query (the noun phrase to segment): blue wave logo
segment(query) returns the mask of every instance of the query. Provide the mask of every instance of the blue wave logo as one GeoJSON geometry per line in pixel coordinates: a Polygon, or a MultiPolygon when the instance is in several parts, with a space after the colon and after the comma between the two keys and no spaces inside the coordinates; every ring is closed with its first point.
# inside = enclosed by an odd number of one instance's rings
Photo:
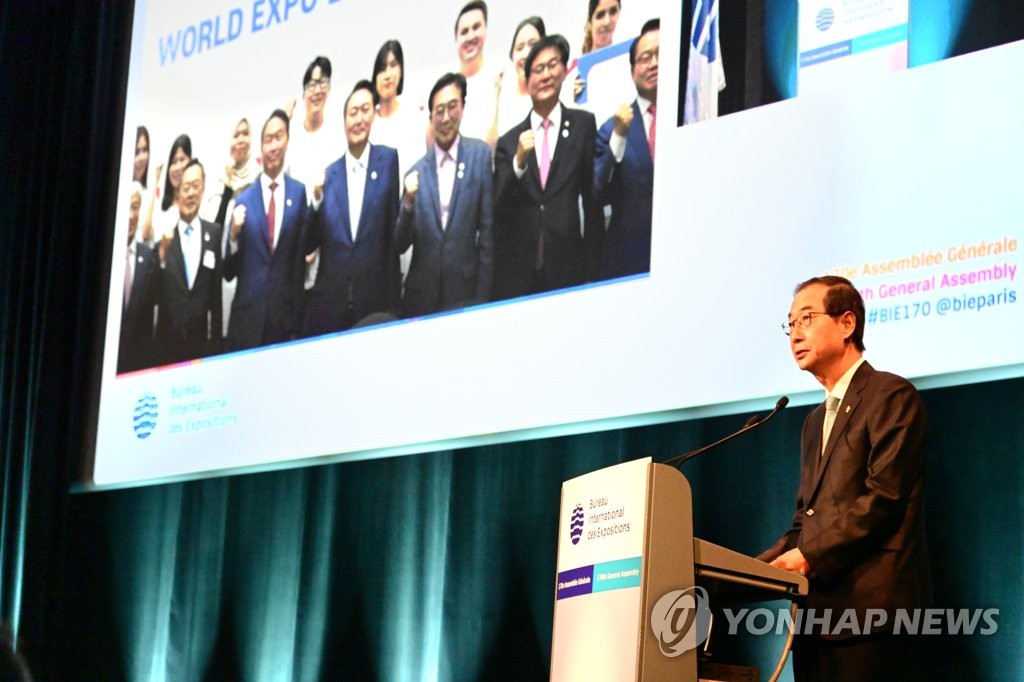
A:
{"type": "Polygon", "coordinates": [[[819,11],[815,18],[815,23],[816,27],[819,31],[824,32],[831,28],[835,20],[835,11],[830,7],[825,7],[819,11]]]}
{"type": "Polygon", "coordinates": [[[158,403],[156,397],[153,393],[149,392],[142,395],[136,402],[133,415],[133,429],[137,438],[144,439],[150,436],[155,430],[158,416],[158,403]]]}
{"type": "Polygon", "coordinates": [[[581,504],[577,504],[574,509],[571,517],[570,526],[570,535],[572,544],[577,545],[582,538],[584,523],[584,512],[581,504]]]}

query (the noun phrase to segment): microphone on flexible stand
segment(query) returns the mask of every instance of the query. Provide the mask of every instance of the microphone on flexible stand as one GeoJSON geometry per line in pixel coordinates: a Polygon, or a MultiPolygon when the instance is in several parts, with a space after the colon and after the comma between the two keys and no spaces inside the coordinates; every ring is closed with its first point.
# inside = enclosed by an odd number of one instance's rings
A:
{"type": "Polygon", "coordinates": [[[715,442],[697,449],[669,459],[662,462],[662,464],[679,467],[686,461],[715,448],[758,426],[767,422],[788,405],[789,399],[787,396],[783,396],[777,402],[775,406],[768,415],[762,417],[756,414],[749,418],[741,429],[715,442]]]}

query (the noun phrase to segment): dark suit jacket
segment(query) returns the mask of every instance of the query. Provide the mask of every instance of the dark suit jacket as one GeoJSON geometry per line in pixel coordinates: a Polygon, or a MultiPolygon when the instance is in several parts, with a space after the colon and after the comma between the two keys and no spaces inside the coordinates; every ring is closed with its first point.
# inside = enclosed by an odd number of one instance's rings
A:
{"type": "Polygon", "coordinates": [[[200,238],[202,246],[200,263],[193,287],[189,289],[186,278],[184,260],[179,232],[177,228],[165,259],[165,266],[161,271],[157,334],[157,344],[162,349],[161,358],[163,363],[174,363],[213,355],[221,351],[222,310],[221,285],[222,276],[221,243],[222,230],[220,225],[201,220],[200,238]]]}
{"type": "Polygon", "coordinates": [[[650,272],[653,177],[654,170],[642,117],[635,99],[632,105],[633,118],[626,135],[626,146],[622,161],[617,164],[608,144],[614,128],[614,117],[608,120],[598,131],[594,179],[597,198],[602,205],[611,205],[612,212],[600,258],[599,277],[603,279],[650,272]]]}
{"type": "Polygon", "coordinates": [[[400,280],[398,253],[393,241],[399,203],[399,169],[397,152],[389,147],[370,145],[364,195],[356,237],[353,241],[349,215],[347,157],[343,156],[329,166],[325,174],[324,195],[319,210],[313,212],[306,242],[306,253],[320,248],[320,263],[316,281],[309,293],[304,328],[308,336],[349,329],[354,323],[372,313],[397,311],[399,306],[400,280]]]}
{"type": "Polygon", "coordinates": [[[410,169],[419,173],[419,187],[412,210],[401,207],[395,233],[395,243],[400,254],[413,245],[412,259],[405,282],[402,306],[403,317],[411,317],[489,301],[492,287],[493,227],[493,179],[490,147],[481,140],[462,137],[459,143],[455,179],[449,206],[448,225],[442,228],[435,149],[431,150],[410,169]]]}
{"type": "MultiPolygon", "coordinates": [[[[825,609],[832,609],[834,629],[843,608],[854,608],[863,620],[865,609],[886,609],[889,613],[887,627],[892,628],[894,609],[928,607],[931,595],[923,513],[924,454],[927,419],[920,395],[910,383],[896,375],[875,371],[866,361],[856,372],[841,404],[824,453],[820,455],[824,405],[819,406],[806,418],[803,430],[801,480],[792,527],[762,558],[767,560],[798,546],[813,570],[807,604],[820,617],[825,609]]],[[[852,636],[849,628],[841,636],[852,636]]]]}
{"type": "Polygon", "coordinates": [[[156,362],[156,352],[154,346],[154,309],[157,303],[160,270],[158,257],[152,248],[140,242],[136,244],[135,269],[128,305],[122,307],[120,335],[117,368],[117,373],[128,372],[150,366],[156,362]]]}
{"type": "Polygon", "coordinates": [[[594,116],[588,112],[562,107],[562,120],[546,186],[541,188],[536,153],[528,154],[526,173],[520,178],[516,177],[513,164],[520,134],[531,128],[530,116],[499,138],[495,155],[496,230],[495,269],[495,298],[506,298],[530,293],[537,257],[539,240],[543,234],[543,273],[547,289],[557,289],[583,283],[596,278],[598,260],[604,232],[603,214],[593,192],[594,157],[596,128],[594,116]],[[580,224],[580,204],[583,208],[583,231],[580,224]]]}
{"type": "Polygon", "coordinates": [[[307,216],[307,208],[304,185],[289,177],[283,175],[283,203],[274,210],[283,212],[276,247],[271,253],[267,217],[262,194],[262,186],[259,178],[237,197],[236,206],[246,206],[246,219],[238,236],[237,249],[233,255],[229,243],[225,251],[224,274],[228,281],[238,276],[238,284],[232,304],[225,346],[227,350],[238,350],[287,341],[298,335],[298,314],[304,279],[304,233],[307,216]]]}

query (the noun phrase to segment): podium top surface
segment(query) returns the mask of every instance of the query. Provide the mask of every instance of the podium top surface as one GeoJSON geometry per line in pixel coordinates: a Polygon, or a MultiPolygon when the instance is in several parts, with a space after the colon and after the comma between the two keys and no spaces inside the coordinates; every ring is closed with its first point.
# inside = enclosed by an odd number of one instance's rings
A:
{"type": "Polygon", "coordinates": [[[729,600],[746,601],[761,601],[777,599],[791,599],[808,595],[808,581],[805,576],[773,567],[759,560],[694,537],[694,564],[697,583],[710,587],[712,591],[729,600]]]}

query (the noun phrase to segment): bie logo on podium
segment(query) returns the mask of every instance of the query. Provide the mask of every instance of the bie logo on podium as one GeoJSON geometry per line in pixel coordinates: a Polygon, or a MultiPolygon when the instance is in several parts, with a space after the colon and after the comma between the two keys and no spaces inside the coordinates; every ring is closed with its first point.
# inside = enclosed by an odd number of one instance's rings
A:
{"type": "Polygon", "coordinates": [[[573,510],[570,523],[570,537],[573,545],[577,545],[582,538],[584,523],[584,511],[581,504],[577,504],[573,510]]]}
{"type": "Polygon", "coordinates": [[[703,644],[709,635],[711,623],[711,616],[707,591],[702,587],[696,586],[681,590],[676,590],[665,594],[656,603],[652,609],[650,619],[652,630],[657,637],[661,653],[667,657],[676,657],[703,644]]]}

